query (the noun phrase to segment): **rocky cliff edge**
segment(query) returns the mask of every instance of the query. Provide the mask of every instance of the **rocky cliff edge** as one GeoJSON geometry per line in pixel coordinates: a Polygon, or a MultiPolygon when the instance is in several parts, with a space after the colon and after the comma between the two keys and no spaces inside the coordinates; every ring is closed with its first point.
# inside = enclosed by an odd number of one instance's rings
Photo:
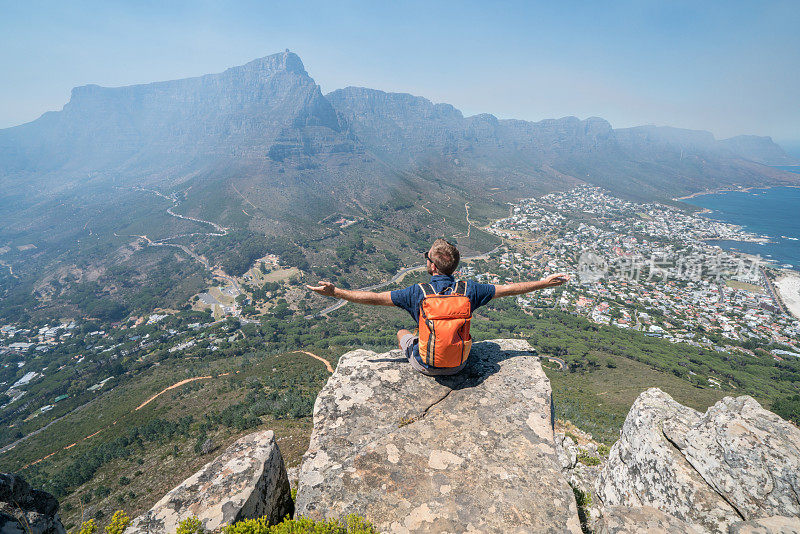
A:
{"type": "Polygon", "coordinates": [[[467,368],[456,377],[426,377],[413,370],[397,350],[383,355],[361,349],[345,354],[315,403],[313,435],[301,468],[296,505],[298,514],[319,518],[356,513],[368,518],[381,532],[581,532],[574,495],[561,473],[554,442],[551,386],[528,342],[517,340],[497,340],[474,344],[467,368]]]}

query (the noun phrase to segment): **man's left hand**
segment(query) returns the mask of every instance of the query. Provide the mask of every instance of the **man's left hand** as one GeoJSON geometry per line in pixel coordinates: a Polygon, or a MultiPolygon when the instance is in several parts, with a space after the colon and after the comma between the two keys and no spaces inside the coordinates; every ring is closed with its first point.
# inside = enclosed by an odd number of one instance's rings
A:
{"type": "Polygon", "coordinates": [[[331,282],[325,281],[320,281],[317,286],[306,285],[306,287],[311,290],[319,294],[326,296],[334,296],[335,286],[331,282]]]}

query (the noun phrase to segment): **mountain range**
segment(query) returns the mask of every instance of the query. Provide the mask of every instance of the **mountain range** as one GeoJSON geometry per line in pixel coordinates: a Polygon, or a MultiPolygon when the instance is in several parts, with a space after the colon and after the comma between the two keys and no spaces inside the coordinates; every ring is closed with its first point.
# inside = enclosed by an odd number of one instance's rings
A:
{"type": "MultiPolygon", "coordinates": [[[[334,214],[374,220],[405,208],[411,210],[385,224],[419,233],[407,220],[426,215],[418,205],[428,199],[441,212],[461,207],[469,200],[499,214],[507,201],[588,182],[632,200],[664,200],[712,188],[797,184],[800,177],[770,166],[796,163],[768,137],[742,136],[717,141],[709,132],[650,126],[615,129],[604,119],[568,117],[538,121],[502,120],[488,113],[466,117],[450,104],[437,104],[418,96],[350,86],[324,95],[297,55],[287,50],[219,73],[179,80],[112,88],[90,85],[74,88],[69,101],[60,111],[49,112],[29,123],[0,131],[0,246],[15,248],[35,243],[38,253],[12,259],[20,262],[16,275],[48,270],[55,260],[73,262],[76,249],[91,264],[107,262],[121,236],[142,235],[157,239],[201,232],[186,219],[170,217],[151,192],[181,202],[181,213],[232,229],[260,235],[323,238],[326,234],[319,222],[334,214]]],[[[432,232],[451,236],[461,229],[447,217],[432,232]]]]}
{"type": "MultiPolygon", "coordinates": [[[[49,112],[32,122],[0,131],[0,177],[16,191],[44,185],[47,191],[58,191],[92,183],[123,183],[170,188],[204,172],[231,166],[231,174],[259,174],[262,185],[291,190],[289,180],[276,177],[278,173],[312,176],[314,180],[350,183],[366,171],[376,175],[366,189],[392,187],[390,176],[435,167],[452,177],[503,182],[501,175],[516,174],[527,177],[528,185],[539,185],[562,173],[576,180],[594,182],[631,195],[660,197],[740,182],[745,185],[789,178],[763,166],[792,164],[793,160],[768,137],[742,136],[716,141],[710,132],[651,126],[615,129],[604,119],[567,117],[540,121],[500,120],[488,114],[466,117],[450,104],[434,104],[425,98],[352,86],[324,95],[296,54],[286,51],[214,74],[194,78],[115,88],[90,85],[74,88],[70,99],[61,111],[49,112]],[[321,169],[336,166],[335,177],[321,169]],[[643,187],[641,191],[631,190],[632,181],[643,187]]],[[[221,175],[221,181],[238,179],[221,175]]]]}

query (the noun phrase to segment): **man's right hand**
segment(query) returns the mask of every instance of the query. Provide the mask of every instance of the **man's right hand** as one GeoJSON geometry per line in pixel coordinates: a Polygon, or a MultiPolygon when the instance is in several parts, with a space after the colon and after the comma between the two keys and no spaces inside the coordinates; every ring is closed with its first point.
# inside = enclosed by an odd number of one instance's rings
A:
{"type": "Polygon", "coordinates": [[[561,285],[567,282],[570,278],[569,274],[563,273],[558,273],[548,276],[543,280],[547,287],[553,287],[561,285]]]}
{"type": "Polygon", "coordinates": [[[311,290],[319,294],[326,296],[334,296],[335,286],[331,282],[325,281],[320,281],[317,286],[306,285],[306,287],[311,290]]]}

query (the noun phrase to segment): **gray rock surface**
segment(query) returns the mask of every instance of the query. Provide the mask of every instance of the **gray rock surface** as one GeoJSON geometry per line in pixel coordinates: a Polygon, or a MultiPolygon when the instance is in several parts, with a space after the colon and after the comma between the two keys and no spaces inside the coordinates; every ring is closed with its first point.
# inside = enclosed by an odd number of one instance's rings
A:
{"type": "Polygon", "coordinates": [[[467,368],[455,377],[431,378],[415,372],[396,350],[382,355],[362,349],[345,354],[315,403],[313,435],[301,468],[296,513],[316,518],[339,518],[355,512],[368,518],[382,532],[581,532],[574,497],[561,472],[554,445],[551,387],[527,341],[502,340],[474,344],[467,368]]]}
{"type": "Polygon", "coordinates": [[[242,519],[268,516],[271,523],[277,523],[293,511],[288,480],[283,460],[272,431],[266,430],[253,433],[239,439],[216,458],[167,494],[148,511],[135,519],[125,534],[147,533],[151,534],[174,533],[180,521],[192,516],[197,516],[207,532],[242,519]]]}
{"type": "Polygon", "coordinates": [[[594,530],[595,534],[702,534],[704,531],[690,524],[653,507],[620,507],[612,506],[605,509],[604,514],[595,525],[594,530]]]}
{"type": "Polygon", "coordinates": [[[728,532],[732,526],[743,521],[772,516],[800,517],[800,430],[763,408],[751,397],[725,398],[703,414],[681,405],[660,390],[653,388],[639,395],[627,416],[620,438],[614,446],[597,482],[595,493],[603,506],[653,507],[693,524],[705,532],[728,532]]]}
{"type": "Polygon", "coordinates": [[[733,525],[730,530],[730,534],[800,534],[800,520],[795,517],[771,516],[740,523],[733,525]]]}
{"type": "Polygon", "coordinates": [[[43,491],[34,489],[20,476],[9,473],[0,473],[0,534],[65,534],[65,530],[58,515],[59,504],[53,495],[43,491]]]}
{"type": "Polygon", "coordinates": [[[751,397],[743,396],[736,398],[727,397],[710,408],[700,420],[684,435],[679,431],[673,433],[671,425],[664,424],[665,434],[679,448],[684,456],[713,489],[721,495],[746,519],[773,516],[800,516],[800,430],[777,415],[764,409],[751,397]]]}

